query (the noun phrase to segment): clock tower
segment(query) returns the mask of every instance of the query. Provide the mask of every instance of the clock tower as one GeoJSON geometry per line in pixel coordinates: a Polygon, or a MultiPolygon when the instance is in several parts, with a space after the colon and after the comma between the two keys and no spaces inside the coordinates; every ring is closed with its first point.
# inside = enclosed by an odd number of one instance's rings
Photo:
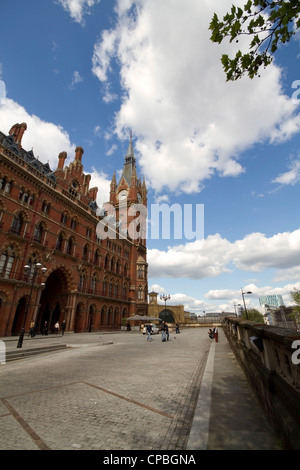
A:
{"type": "Polygon", "coordinates": [[[114,174],[111,182],[110,193],[110,203],[114,206],[119,228],[119,237],[127,238],[130,248],[130,281],[129,296],[131,304],[130,312],[142,315],[147,315],[148,307],[147,301],[148,295],[147,268],[146,232],[147,214],[147,192],[145,180],[141,181],[137,176],[136,161],[133,148],[132,133],[130,133],[130,138],[128,148],[125,157],[121,176],[118,183],[114,174]]]}

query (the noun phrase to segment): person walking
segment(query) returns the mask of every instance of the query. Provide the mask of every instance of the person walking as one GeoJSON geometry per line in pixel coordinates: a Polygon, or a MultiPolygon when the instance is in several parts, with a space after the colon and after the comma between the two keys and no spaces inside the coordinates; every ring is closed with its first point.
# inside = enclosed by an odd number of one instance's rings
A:
{"type": "Polygon", "coordinates": [[[166,340],[169,341],[169,330],[167,322],[165,322],[165,326],[166,340]]]}
{"type": "Polygon", "coordinates": [[[210,339],[213,340],[214,338],[214,334],[212,329],[209,329],[208,334],[210,339]]]}
{"type": "Polygon", "coordinates": [[[166,335],[165,326],[165,322],[163,322],[161,327],[162,337],[161,335],[162,342],[165,342],[166,340],[166,335]]]}
{"type": "Polygon", "coordinates": [[[54,326],[54,331],[57,336],[59,329],[59,322],[57,321],[54,326]]]}
{"type": "Polygon", "coordinates": [[[46,320],[44,323],[43,331],[43,335],[46,335],[44,336],[48,335],[48,324],[46,320]]]}
{"type": "Polygon", "coordinates": [[[34,337],[35,333],[35,322],[32,320],[30,324],[30,328],[28,336],[33,337],[34,337]]]}
{"type": "Polygon", "coordinates": [[[66,320],[63,320],[62,325],[62,335],[63,337],[66,327],[66,320]]]}
{"type": "Polygon", "coordinates": [[[146,327],[147,335],[147,341],[152,341],[151,335],[152,331],[152,326],[149,322],[146,327]]]}

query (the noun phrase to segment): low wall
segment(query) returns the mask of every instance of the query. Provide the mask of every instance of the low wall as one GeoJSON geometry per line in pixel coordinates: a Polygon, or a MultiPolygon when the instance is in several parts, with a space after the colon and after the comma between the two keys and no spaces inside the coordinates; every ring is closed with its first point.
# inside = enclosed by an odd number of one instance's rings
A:
{"type": "Polygon", "coordinates": [[[224,332],[235,355],[245,374],[261,402],[271,426],[275,429],[287,448],[300,451],[300,333],[295,330],[283,328],[228,317],[223,320],[222,325],[224,332]]]}

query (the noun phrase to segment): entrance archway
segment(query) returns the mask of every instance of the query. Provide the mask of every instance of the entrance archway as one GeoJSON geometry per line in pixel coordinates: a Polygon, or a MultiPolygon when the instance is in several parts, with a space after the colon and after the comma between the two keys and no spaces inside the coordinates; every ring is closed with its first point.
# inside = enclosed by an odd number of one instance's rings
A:
{"type": "Polygon", "coordinates": [[[45,287],[41,294],[40,307],[36,321],[38,330],[42,331],[45,321],[47,321],[49,330],[51,332],[57,320],[61,324],[64,319],[68,322],[66,318],[61,318],[61,312],[64,311],[68,303],[68,289],[66,277],[64,273],[61,269],[57,269],[49,275],[45,283],[45,287]]]}
{"type": "Polygon", "coordinates": [[[163,309],[159,314],[159,318],[163,321],[167,322],[168,323],[175,323],[174,318],[172,311],[168,309],[163,309]]]}

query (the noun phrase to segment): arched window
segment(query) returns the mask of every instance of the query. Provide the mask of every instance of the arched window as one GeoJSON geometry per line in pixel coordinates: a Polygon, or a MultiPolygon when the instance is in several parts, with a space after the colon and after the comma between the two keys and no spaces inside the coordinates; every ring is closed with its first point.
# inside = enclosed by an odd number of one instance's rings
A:
{"type": "Polygon", "coordinates": [[[1,252],[0,261],[0,276],[5,278],[9,278],[11,272],[15,257],[14,250],[13,246],[10,245],[2,254],[1,252]]]}
{"type": "Polygon", "coordinates": [[[68,220],[68,217],[66,212],[62,212],[61,217],[61,223],[64,225],[66,225],[68,220]]]}
{"type": "Polygon", "coordinates": [[[39,223],[35,228],[33,237],[34,241],[38,242],[42,242],[42,236],[44,231],[43,224],[41,223],[39,223]]]}
{"type": "Polygon", "coordinates": [[[144,291],[142,286],[139,286],[137,293],[138,295],[138,300],[142,301],[143,299],[144,301],[144,291]]]}
{"type": "Polygon", "coordinates": [[[64,238],[63,237],[62,233],[60,233],[57,240],[56,245],[56,250],[61,251],[62,251],[64,238]]]}
{"type": "Polygon", "coordinates": [[[83,255],[82,259],[85,261],[88,261],[88,256],[89,248],[87,244],[84,247],[83,251],[83,255]]]}
{"type": "Polygon", "coordinates": [[[11,231],[16,234],[20,235],[21,233],[22,228],[24,221],[23,216],[20,212],[18,215],[16,215],[12,222],[11,231]]]}
{"type": "Polygon", "coordinates": [[[73,253],[73,239],[70,237],[67,244],[67,254],[72,255],[73,253]]]}
{"type": "Polygon", "coordinates": [[[98,281],[96,273],[93,273],[91,280],[91,289],[92,293],[95,293],[97,289],[97,283],[98,281]]]}
{"type": "Polygon", "coordinates": [[[78,290],[82,292],[83,291],[84,291],[85,286],[86,276],[85,272],[82,271],[80,274],[80,276],[78,290]]]}
{"type": "Polygon", "coordinates": [[[128,264],[126,263],[124,267],[124,276],[127,277],[128,277],[129,269],[128,268],[128,264]]]}
{"type": "Polygon", "coordinates": [[[74,230],[76,230],[77,222],[76,218],[74,216],[71,220],[70,228],[74,230]]]}
{"type": "Polygon", "coordinates": [[[94,264],[98,266],[99,266],[100,262],[100,253],[98,249],[95,251],[94,258],[94,264]]]}

